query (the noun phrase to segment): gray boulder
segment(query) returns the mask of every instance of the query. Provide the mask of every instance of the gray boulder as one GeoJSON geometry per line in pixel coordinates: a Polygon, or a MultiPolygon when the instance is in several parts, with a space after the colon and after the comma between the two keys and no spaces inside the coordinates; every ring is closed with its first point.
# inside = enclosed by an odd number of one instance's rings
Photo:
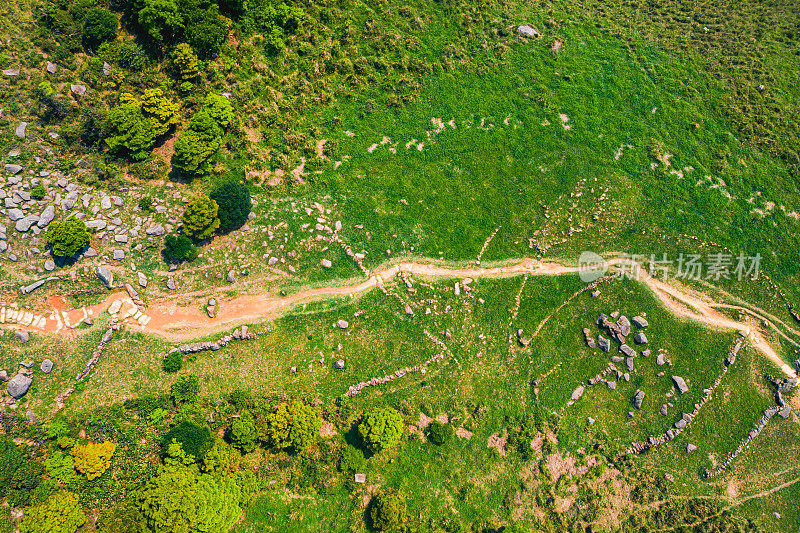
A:
{"type": "Polygon", "coordinates": [[[14,331],[14,336],[20,343],[24,344],[28,342],[30,337],[28,332],[19,330],[14,331]]]}
{"type": "Polygon", "coordinates": [[[50,359],[44,359],[41,364],[40,368],[43,373],[49,373],[52,371],[54,364],[50,359]]]}
{"type": "Polygon", "coordinates": [[[24,213],[19,209],[17,208],[7,209],[6,214],[9,218],[12,221],[16,221],[21,219],[24,217],[24,213]]]}
{"type": "Polygon", "coordinates": [[[143,288],[147,286],[147,278],[143,273],[139,272],[138,275],[138,281],[139,285],[143,288]]]}
{"type": "Polygon", "coordinates": [[[536,38],[541,37],[541,33],[537,30],[531,26],[527,24],[522,24],[517,29],[517,33],[524,37],[532,38],[536,38]]]}
{"type": "Polygon", "coordinates": [[[579,386],[572,392],[571,396],[571,400],[578,400],[583,394],[585,389],[583,385],[579,386]]]}
{"type": "Polygon", "coordinates": [[[150,227],[146,230],[146,234],[152,236],[161,236],[165,234],[165,230],[163,226],[159,224],[150,227]]]}
{"type": "Polygon", "coordinates": [[[167,280],[166,285],[169,290],[175,290],[176,288],[175,282],[173,277],[171,275],[167,280]]]}
{"type": "Polygon", "coordinates": [[[334,367],[337,369],[343,369],[345,365],[345,364],[344,360],[340,360],[342,359],[338,360],[334,363],[334,367]]]}
{"type": "Polygon", "coordinates": [[[601,350],[605,352],[609,352],[610,348],[610,339],[608,339],[602,336],[603,335],[598,335],[598,345],[601,350]]]}
{"type": "Polygon", "coordinates": [[[622,315],[617,321],[617,325],[622,335],[625,336],[629,335],[631,331],[631,324],[626,316],[622,315]]]}
{"type": "Polygon", "coordinates": [[[648,324],[647,320],[640,316],[636,316],[631,319],[631,320],[634,325],[639,328],[644,328],[648,327],[649,324],[648,324]]]}
{"type": "Polygon", "coordinates": [[[227,272],[226,281],[229,283],[234,283],[235,281],[235,271],[233,270],[229,270],[228,274],[227,272]]]}
{"type": "Polygon", "coordinates": [[[110,270],[106,267],[98,266],[95,271],[96,274],[103,284],[108,288],[112,288],[113,284],[113,276],[110,270]]]}
{"type": "Polygon", "coordinates": [[[49,272],[54,270],[56,266],[54,261],[50,259],[49,259],[45,261],[44,265],[44,269],[49,272]]]}
{"type": "Polygon", "coordinates": [[[114,250],[112,256],[114,260],[123,260],[125,257],[125,252],[122,250],[117,249],[119,250],[114,250]]]}
{"type": "Polygon", "coordinates": [[[6,172],[11,174],[14,175],[19,174],[23,169],[24,168],[20,165],[16,164],[5,164],[4,168],[6,172]]]}
{"type": "Polygon", "coordinates": [[[686,448],[688,454],[697,450],[697,446],[693,444],[689,443],[687,443],[687,447],[686,448]]]}
{"type": "Polygon", "coordinates": [[[635,343],[640,345],[645,344],[649,343],[648,342],[646,335],[642,332],[638,332],[634,337],[634,341],[635,343]]]}
{"type": "Polygon", "coordinates": [[[689,391],[689,389],[685,381],[682,377],[678,376],[672,376],[672,380],[673,380],[680,393],[683,394],[689,391]]]}
{"type": "Polygon", "coordinates": [[[630,357],[635,357],[636,355],[636,351],[634,350],[629,346],[625,344],[622,344],[619,349],[625,356],[630,357]]]}
{"type": "Polygon", "coordinates": [[[638,389],[633,398],[633,404],[636,409],[641,409],[642,403],[645,397],[645,393],[638,389]]]}
{"type": "Polygon", "coordinates": [[[56,65],[49,61],[47,61],[46,64],[46,71],[50,74],[54,74],[56,71],[56,65]]]}
{"type": "Polygon", "coordinates": [[[77,96],[83,96],[86,92],[86,87],[82,85],[78,84],[71,84],[70,87],[71,92],[77,96]]]}
{"type": "Polygon", "coordinates": [[[666,416],[668,413],[668,407],[666,404],[662,404],[660,408],[660,414],[664,416],[666,416]]]}
{"type": "Polygon", "coordinates": [[[55,209],[53,205],[48,205],[42,212],[37,223],[37,226],[42,229],[49,225],[55,218],[55,209]]]}
{"type": "Polygon", "coordinates": [[[349,325],[349,323],[345,320],[340,319],[340,320],[337,321],[336,326],[340,329],[347,329],[349,325]]]}
{"type": "Polygon", "coordinates": [[[25,395],[29,389],[32,383],[32,379],[29,377],[22,374],[17,374],[7,383],[7,392],[14,398],[18,399],[25,395]]]}
{"type": "Polygon", "coordinates": [[[25,139],[26,135],[26,130],[28,123],[26,122],[20,122],[18,126],[15,129],[15,135],[19,138],[25,139]]]}

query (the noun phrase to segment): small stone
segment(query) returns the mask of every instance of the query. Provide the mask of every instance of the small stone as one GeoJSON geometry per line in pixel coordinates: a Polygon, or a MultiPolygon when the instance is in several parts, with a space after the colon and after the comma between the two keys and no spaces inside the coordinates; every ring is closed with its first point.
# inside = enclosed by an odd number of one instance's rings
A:
{"type": "Polygon", "coordinates": [[[340,329],[347,329],[349,325],[350,324],[346,321],[341,319],[337,321],[336,326],[340,329]]]}
{"type": "Polygon", "coordinates": [[[40,367],[41,371],[47,374],[51,372],[53,368],[54,364],[53,363],[50,359],[44,359],[41,364],[40,367]]]}
{"type": "Polygon", "coordinates": [[[345,364],[344,360],[339,359],[334,363],[334,367],[337,369],[343,369],[345,365],[345,364]]]}
{"type": "Polygon", "coordinates": [[[235,271],[233,270],[229,270],[228,274],[227,272],[226,281],[229,283],[234,283],[235,281],[235,271]]]}
{"type": "Polygon", "coordinates": [[[145,288],[147,285],[147,278],[142,272],[138,272],[138,282],[141,287],[145,288]]]}
{"type": "Polygon", "coordinates": [[[47,271],[51,271],[55,269],[55,262],[49,259],[45,261],[44,265],[44,269],[47,271]]]}
{"type": "Polygon", "coordinates": [[[26,130],[28,123],[24,122],[20,122],[18,126],[15,129],[15,135],[19,138],[25,139],[26,135],[26,130]]]}
{"type": "Polygon", "coordinates": [[[542,34],[537,30],[528,24],[525,24],[518,26],[517,31],[518,34],[524,37],[533,38],[539,38],[542,34]]]}
{"type": "Polygon", "coordinates": [[[168,278],[166,284],[167,288],[171,290],[175,290],[176,288],[175,282],[173,277],[171,276],[169,277],[168,278]]]}
{"type": "Polygon", "coordinates": [[[125,257],[125,252],[122,250],[114,250],[112,256],[114,260],[123,260],[125,257]]]}
{"type": "Polygon", "coordinates": [[[112,288],[113,284],[113,276],[111,272],[108,268],[104,267],[98,266],[95,271],[96,274],[103,284],[108,288],[112,288]]]}
{"type": "Polygon", "coordinates": [[[70,87],[71,92],[77,96],[82,96],[84,95],[86,91],[86,87],[82,85],[78,84],[71,84],[70,87]]]}
{"type": "Polygon", "coordinates": [[[330,268],[332,267],[332,263],[330,260],[326,259],[322,259],[321,261],[321,265],[326,268],[330,268]]]}
{"type": "Polygon", "coordinates": [[[366,479],[366,475],[362,473],[355,473],[354,478],[355,482],[361,484],[365,483],[366,479]]]}
{"type": "Polygon", "coordinates": [[[25,331],[17,330],[15,331],[14,332],[14,336],[20,343],[25,344],[25,343],[29,342],[29,333],[25,331]]]}
{"type": "Polygon", "coordinates": [[[32,379],[28,376],[18,373],[7,383],[7,392],[14,398],[18,399],[26,394],[32,383],[32,379]]]}
{"type": "Polygon", "coordinates": [[[697,450],[697,446],[693,444],[689,443],[687,443],[686,451],[689,453],[693,452],[697,450]]]}

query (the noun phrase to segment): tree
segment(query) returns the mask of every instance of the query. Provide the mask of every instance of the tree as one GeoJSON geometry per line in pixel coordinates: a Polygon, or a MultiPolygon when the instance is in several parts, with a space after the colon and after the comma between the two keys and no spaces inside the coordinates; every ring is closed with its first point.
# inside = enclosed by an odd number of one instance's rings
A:
{"type": "Polygon", "coordinates": [[[110,466],[112,457],[116,448],[116,444],[108,441],[101,443],[89,443],[82,445],[76,445],[73,449],[73,456],[75,467],[79,472],[86,474],[87,479],[91,480],[101,476],[110,466]]]}
{"type": "Polygon", "coordinates": [[[222,129],[207,111],[201,110],[192,116],[185,130],[180,133],[174,145],[175,152],[173,162],[175,167],[189,175],[201,175],[210,171],[210,159],[217,151],[221,145],[222,129]]]}
{"type": "Polygon", "coordinates": [[[105,141],[111,152],[116,153],[125,153],[135,160],[142,160],[146,158],[157,137],[157,132],[154,122],[145,117],[138,103],[127,103],[114,108],[109,112],[106,130],[105,141]]]}
{"type": "Polygon", "coordinates": [[[454,431],[452,427],[449,423],[444,424],[434,419],[426,428],[426,434],[429,441],[437,445],[443,445],[449,442],[454,437],[454,431]]]}
{"type": "Polygon", "coordinates": [[[395,495],[390,493],[381,493],[373,497],[370,503],[369,514],[372,529],[387,532],[401,531],[405,528],[407,521],[407,513],[405,504],[395,495]]]}
{"type": "Polygon", "coordinates": [[[90,236],[85,223],[82,220],[75,217],[70,217],[62,222],[53,222],[48,227],[45,237],[52,247],[52,252],[54,256],[61,257],[70,257],[89,244],[90,240],[90,236]]]}
{"type": "Polygon", "coordinates": [[[196,375],[190,374],[181,374],[171,386],[171,395],[175,404],[186,403],[194,403],[197,401],[199,392],[199,381],[196,375]]]}
{"type": "Polygon", "coordinates": [[[24,457],[19,447],[9,440],[4,439],[0,439],[0,497],[5,495],[6,491],[11,485],[11,479],[15,472],[24,462],[24,457]]]}
{"type": "Polygon", "coordinates": [[[156,135],[159,136],[168,132],[170,128],[178,123],[179,118],[178,113],[180,109],[179,103],[171,101],[164,96],[162,89],[158,88],[152,88],[144,91],[140,104],[143,114],[152,120],[156,129],[156,135]]]}
{"type": "Polygon", "coordinates": [[[214,189],[210,195],[211,199],[217,202],[219,209],[220,229],[225,230],[237,229],[243,225],[247,220],[252,208],[252,203],[249,190],[245,185],[232,181],[227,181],[214,189]]]}
{"type": "Polygon", "coordinates": [[[184,453],[198,463],[203,463],[206,454],[213,444],[213,438],[210,429],[206,426],[199,426],[188,421],[182,421],[167,432],[162,439],[161,446],[163,455],[166,456],[170,445],[174,442],[180,445],[184,453]]]}
{"type": "Polygon", "coordinates": [[[173,0],[143,0],[143,6],[138,13],[138,23],[156,43],[161,44],[172,39],[178,33],[183,29],[183,21],[177,3],[173,0]]]}
{"type": "Polygon", "coordinates": [[[144,516],[139,508],[138,503],[134,497],[128,496],[116,502],[114,506],[101,512],[97,522],[97,528],[102,533],[146,533],[144,516]]]}
{"type": "Polygon", "coordinates": [[[297,400],[291,402],[279,404],[273,412],[266,415],[261,425],[260,430],[262,440],[269,443],[278,448],[291,448],[297,451],[302,451],[318,440],[321,420],[311,407],[297,400]]]}
{"type": "Polygon", "coordinates": [[[106,9],[96,7],[88,11],[84,20],[82,32],[82,40],[85,47],[90,50],[94,50],[102,43],[116,39],[118,26],[118,21],[116,16],[111,12],[106,9]]]}
{"type": "Polygon", "coordinates": [[[398,442],[401,436],[403,428],[403,421],[399,412],[392,408],[386,407],[367,414],[359,425],[358,430],[367,449],[374,453],[378,453],[392,446],[398,442]]]}
{"type": "Polygon", "coordinates": [[[340,471],[345,472],[358,472],[362,470],[365,464],[365,458],[363,452],[358,448],[348,445],[342,450],[339,466],[340,471]]]}
{"type": "Polygon", "coordinates": [[[213,236],[215,231],[219,228],[220,222],[218,215],[218,207],[217,202],[204,195],[194,197],[190,200],[186,207],[182,217],[183,227],[183,231],[187,236],[197,240],[201,240],[209,238],[213,236]]]}
{"type": "Polygon", "coordinates": [[[50,453],[45,462],[46,472],[49,477],[61,483],[68,484],[74,481],[77,477],[73,469],[74,465],[73,457],[59,450],[55,450],[50,453]]]}
{"type": "Polygon", "coordinates": [[[208,533],[227,533],[241,515],[241,490],[232,476],[218,477],[200,473],[193,459],[185,455],[178,443],[172,443],[169,447],[168,454],[157,475],[148,481],[139,492],[137,497],[139,508],[145,520],[148,531],[155,533],[159,532],[186,533],[200,531],[208,533]]]}
{"type": "Polygon", "coordinates": [[[86,518],[75,495],[68,492],[62,492],[51,495],[44,503],[26,509],[24,517],[19,527],[21,533],[73,533],[86,522],[86,518]]]}
{"type": "Polygon", "coordinates": [[[244,411],[239,418],[233,420],[229,429],[229,438],[231,443],[245,453],[249,453],[253,451],[257,448],[259,437],[259,433],[254,420],[249,411],[244,411]]]}
{"type": "Polygon", "coordinates": [[[181,352],[176,351],[170,353],[164,358],[163,363],[163,370],[168,373],[175,373],[179,371],[182,367],[183,357],[181,352]]]}
{"type": "Polygon", "coordinates": [[[212,93],[207,96],[202,110],[208,114],[217,124],[222,130],[226,130],[235,117],[234,111],[229,99],[223,96],[212,93]]]}
{"type": "Polygon", "coordinates": [[[197,258],[198,254],[197,248],[187,236],[176,234],[166,235],[164,242],[165,245],[163,253],[165,260],[171,263],[178,263],[184,261],[192,261],[197,258]]]}
{"type": "Polygon", "coordinates": [[[199,65],[197,57],[189,44],[185,43],[180,43],[175,49],[173,56],[173,64],[178,75],[178,79],[184,81],[196,78],[199,74],[199,65]]]}
{"type": "Polygon", "coordinates": [[[200,16],[189,22],[186,27],[185,36],[189,44],[196,50],[204,56],[210,52],[216,52],[225,40],[230,30],[231,25],[231,21],[227,18],[219,13],[219,9],[217,5],[212,3],[209,8],[202,12],[200,16]]]}

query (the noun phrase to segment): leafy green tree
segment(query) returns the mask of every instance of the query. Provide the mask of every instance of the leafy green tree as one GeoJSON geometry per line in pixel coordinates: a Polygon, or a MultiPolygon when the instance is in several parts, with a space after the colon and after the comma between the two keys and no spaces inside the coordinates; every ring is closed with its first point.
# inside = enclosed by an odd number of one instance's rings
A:
{"type": "Polygon", "coordinates": [[[208,114],[217,124],[223,130],[227,130],[235,116],[233,107],[228,98],[212,93],[207,96],[202,110],[208,114]]]}
{"type": "Polygon", "coordinates": [[[153,120],[156,130],[156,135],[159,136],[168,132],[170,128],[178,123],[180,106],[177,102],[173,102],[164,96],[162,89],[158,88],[151,88],[144,91],[140,104],[143,114],[147,117],[153,120]]]}
{"type": "Polygon", "coordinates": [[[165,245],[163,253],[165,260],[171,263],[178,263],[184,261],[192,261],[197,258],[198,254],[197,248],[187,236],[178,234],[166,235],[164,242],[165,245]]]}
{"type": "Polygon", "coordinates": [[[252,203],[249,190],[245,185],[232,181],[227,181],[214,189],[210,195],[211,199],[217,202],[219,209],[220,229],[225,230],[237,229],[245,223],[252,209],[252,203]]]}
{"type": "Polygon", "coordinates": [[[168,454],[157,475],[148,481],[138,495],[139,508],[143,515],[147,526],[146,531],[157,532],[187,533],[196,532],[219,533],[228,532],[238,519],[241,513],[241,490],[232,476],[218,477],[200,473],[193,459],[185,454],[178,443],[172,443],[169,447],[168,454]]]}
{"type": "Polygon", "coordinates": [[[371,500],[368,513],[370,520],[372,529],[384,532],[394,532],[403,531],[408,523],[406,505],[395,494],[389,493],[380,493],[371,500]]]}
{"type": "Polygon", "coordinates": [[[139,24],[150,37],[158,44],[162,44],[171,40],[183,29],[183,20],[179,10],[178,4],[173,0],[143,0],[143,6],[138,12],[138,20],[139,24]]]}
{"type": "Polygon", "coordinates": [[[153,121],[145,117],[138,103],[128,103],[113,108],[108,114],[107,131],[105,137],[106,144],[113,153],[125,153],[135,160],[142,160],[146,158],[157,137],[157,130],[153,121]]]}
{"type": "Polygon", "coordinates": [[[194,197],[190,200],[186,207],[182,217],[183,231],[187,236],[199,240],[207,239],[213,236],[215,232],[219,227],[220,223],[218,216],[218,207],[217,202],[204,195],[194,197]]]}
{"type": "Polygon", "coordinates": [[[241,454],[232,446],[222,439],[215,439],[212,446],[205,455],[201,469],[207,473],[217,475],[226,475],[235,472],[241,459],[241,454]]]}
{"type": "Polygon", "coordinates": [[[52,252],[54,256],[61,257],[70,257],[89,244],[90,240],[90,236],[86,225],[82,220],[75,217],[70,217],[61,222],[52,222],[48,227],[45,237],[52,247],[52,252]]]}
{"type": "Polygon", "coordinates": [[[345,472],[358,472],[362,470],[366,462],[363,452],[359,449],[349,445],[348,445],[343,448],[339,464],[340,471],[345,472]]]}
{"type": "Polygon", "coordinates": [[[176,351],[170,353],[164,358],[162,366],[164,371],[168,373],[175,373],[179,371],[182,367],[183,361],[183,357],[181,353],[176,351]]]}
{"type": "Polygon", "coordinates": [[[83,25],[82,32],[82,38],[83,44],[87,49],[94,50],[103,43],[109,41],[116,39],[118,26],[118,21],[116,16],[111,12],[106,9],[95,7],[87,12],[83,25]]]}
{"type": "Polygon", "coordinates": [[[260,426],[261,439],[278,448],[291,448],[298,452],[307,448],[318,440],[321,424],[321,420],[311,407],[297,400],[280,404],[272,413],[268,413],[264,418],[260,426]]]}
{"type": "Polygon", "coordinates": [[[168,453],[169,447],[173,442],[177,442],[181,447],[184,453],[198,463],[203,463],[207,453],[214,441],[210,429],[206,426],[199,426],[188,421],[182,421],[169,430],[164,436],[161,443],[162,453],[165,457],[168,453]]]}
{"type": "Polygon", "coordinates": [[[249,453],[255,450],[258,446],[259,432],[255,424],[253,417],[249,411],[244,411],[239,418],[233,420],[230,426],[228,434],[231,443],[245,453],[249,453]]]}
{"type": "Polygon", "coordinates": [[[117,64],[122,68],[133,71],[141,71],[147,66],[149,59],[143,48],[138,44],[132,41],[122,41],[119,46],[117,54],[117,64]]]}
{"type": "Polygon", "coordinates": [[[26,509],[24,517],[19,527],[21,533],[73,533],[87,521],[76,496],[68,492],[62,492],[51,495],[44,503],[26,509]]]}
{"type": "Polygon", "coordinates": [[[196,403],[197,401],[200,387],[198,377],[192,374],[181,374],[171,386],[171,395],[175,404],[190,403],[196,403]]]}
{"type": "Polygon", "coordinates": [[[222,129],[206,111],[202,110],[192,116],[185,130],[180,133],[174,145],[175,152],[173,163],[176,168],[189,175],[200,175],[210,171],[210,159],[217,151],[221,145],[222,129]]]}
{"type": "Polygon", "coordinates": [[[185,38],[190,45],[202,55],[217,51],[226,39],[231,27],[231,21],[219,13],[219,7],[215,4],[211,4],[208,9],[204,10],[200,15],[187,23],[185,34],[185,38]]]}
{"type": "Polygon", "coordinates": [[[74,466],[73,457],[59,450],[55,450],[50,453],[45,462],[46,472],[49,477],[61,483],[68,484],[73,482],[77,477],[74,470],[74,466]]]}
{"type": "Polygon", "coordinates": [[[172,61],[179,80],[185,81],[195,79],[199,74],[199,63],[196,55],[189,44],[185,43],[181,43],[174,50],[172,61]]]}
{"type": "Polygon", "coordinates": [[[426,434],[429,441],[437,445],[443,445],[451,441],[454,436],[454,431],[451,424],[447,423],[442,423],[434,419],[426,428],[426,434]]]}
{"type": "Polygon", "coordinates": [[[402,416],[393,408],[387,407],[373,411],[366,415],[357,428],[367,449],[374,453],[378,453],[392,446],[398,442],[402,434],[403,426],[402,416]]]}

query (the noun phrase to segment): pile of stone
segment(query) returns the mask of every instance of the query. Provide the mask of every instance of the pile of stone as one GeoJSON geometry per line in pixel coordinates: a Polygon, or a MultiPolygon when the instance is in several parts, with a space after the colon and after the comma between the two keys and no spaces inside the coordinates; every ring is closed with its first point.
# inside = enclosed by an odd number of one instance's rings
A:
{"type": "Polygon", "coordinates": [[[216,341],[197,342],[187,344],[171,349],[169,353],[181,352],[185,354],[201,352],[207,350],[216,351],[233,341],[253,339],[253,335],[249,330],[248,326],[243,326],[237,329],[231,334],[227,335],[216,341]]]}

